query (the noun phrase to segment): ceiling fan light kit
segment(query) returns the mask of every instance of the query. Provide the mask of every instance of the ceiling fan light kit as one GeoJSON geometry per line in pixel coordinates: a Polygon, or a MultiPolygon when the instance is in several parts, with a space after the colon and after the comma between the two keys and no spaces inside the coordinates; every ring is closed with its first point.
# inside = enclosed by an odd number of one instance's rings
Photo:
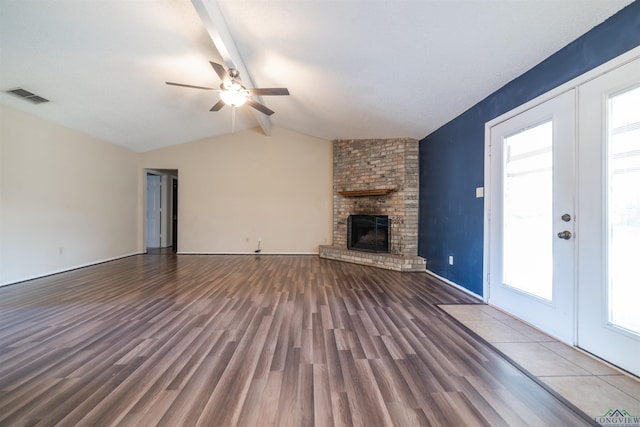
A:
{"type": "Polygon", "coordinates": [[[171,85],[198,89],[216,91],[220,93],[221,100],[212,107],[209,111],[218,111],[225,105],[233,107],[239,107],[246,104],[259,111],[267,115],[271,115],[275,113],[264,105],[254,100],[250,99],[250,96],[260,96],[289,95],[288,88],[258,88],[248,89],[244,87],[238,79],[239,75],[238,70],[231,68],[227,70],[220,64],[210,61],[211,66],[222,81],[219,89],[172,82],[165,82],[166,84],[171,85]]]}
{"type": "Polygon", "coordinates": [[[233,107],[237,107],[241,106],[245,104],[249,95],[248,91],[241,86],[236,83],[230,86],[240,86],[238,87],[231,87],[224,89],[220,92],[220,98],[225,104],[233,107]]]}

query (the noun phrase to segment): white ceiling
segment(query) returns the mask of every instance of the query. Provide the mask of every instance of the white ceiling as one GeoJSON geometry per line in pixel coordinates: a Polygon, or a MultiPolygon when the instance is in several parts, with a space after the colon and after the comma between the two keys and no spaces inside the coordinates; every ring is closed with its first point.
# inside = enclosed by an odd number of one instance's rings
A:
{"type": "MultiPolygon", "coordinates": [[[[325,139],[348,138],[424,137],[462,112],[627,5],[632,0],[348,0],[336,1],[304,0],[218,0],[218,5],[231,37],[256,87],[288,87],[290,97],[264,97],[263,102],[277,113],[270,117],[273,124],[325,139]]],[[[217,113],[207,111],[219,100],[215,92],[167,86],[165,80],[214,87],[220,82],[207,61],[223,61],[193,4],[186,0],[52,0],[46,1],[0,0],[0,103],[140,152],[232,131],[231,109],[227,106],[217,113]],[[4,92],[19,86],[52,101],[35,106],[4,92]]],[[[253,111],[247,106],[238,109],[235,131],[259,126],[253,111]]],[[[205,5],[216,0],[193,0],[205,5]]]]}

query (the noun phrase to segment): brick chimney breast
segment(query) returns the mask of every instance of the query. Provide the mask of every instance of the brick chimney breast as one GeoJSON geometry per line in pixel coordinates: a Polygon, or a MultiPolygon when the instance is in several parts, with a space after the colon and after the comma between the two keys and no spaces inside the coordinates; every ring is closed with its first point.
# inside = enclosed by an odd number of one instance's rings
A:
{"type": "Polygon", "coordinates": [[[418,141],[410,138],[390,139],[334,140],[333,145],[333,245],[320,247],[320,256],[371,265],[396,270],[408,271],[425,270],[427,261],[417,256],[418,244],[418,204],[419,176],[418,141]],[[353,214],[388,215],[390,222],[390,254],[360,254],[347,251],[347,218],[353,214]],[[374,190],[392,190],[384,195],[365,195],[374,190]],[[398,266],[398,262],[405,266],[411,263],[411,269],[398,266]],[[358,196],[340,195],[345,194],[358,194],[358,196]]]}

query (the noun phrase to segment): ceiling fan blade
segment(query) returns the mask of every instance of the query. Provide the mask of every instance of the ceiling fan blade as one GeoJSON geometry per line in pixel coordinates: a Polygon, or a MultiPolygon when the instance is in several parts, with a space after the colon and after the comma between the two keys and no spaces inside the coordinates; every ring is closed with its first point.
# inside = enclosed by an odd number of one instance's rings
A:
{"type": "Polygon", "coordinates": [[[225,105],[224,101],[220,100],[208,111],[218,111],[225,105]]]}
{"type": "Polygon", "coordinates": [[[264,105],[255,101],[251,99],[247,99],[246,104],[259,111],[269,116],[275,113],[271,110],[264,105]]]}
{"type": "Polygon", "coordinates": [[[170,82],[164,82],[168,85],[171,85],[185,87],[198,89],[209,90],[215,90],[217,89],[206,87],[198,86],[185,84],[170,82]]]}
{"type": "Polygon", "coordinates": [[[229,80],[230,80],[230,78],[225,68],[225,67],[220,64],[210,61],[210,63],[216,73],[222,81],[229,80]]]}
{"type": "Polygon", "coordinates": [[[263,96],[284,95],[289,95],[289,92],[287,88],[255,88],[253,89],[247,89],[250,95],[259,96],[263,96]]]}

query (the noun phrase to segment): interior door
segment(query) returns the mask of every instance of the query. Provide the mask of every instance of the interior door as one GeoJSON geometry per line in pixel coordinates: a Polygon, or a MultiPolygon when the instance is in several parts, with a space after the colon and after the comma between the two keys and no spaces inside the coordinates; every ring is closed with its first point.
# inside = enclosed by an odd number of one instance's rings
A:
{"type": "Polygon", "coordinates": [[[578,308],[578,346],[611,362],[635,374],[640,375],[640,149],[640,58],[580,86],[579,93],[580,148],[579,153],[579,184],[578,273],[579,283],[578,308]]]}
{"type": "Polygon", "coordinates": [[[494,126],[490,129],[490,232],[489,245],[490,249],[488,302],[511,313],[568,343],[574,344],[574,297],[575,293],[574,268],[575,263],[574,242],[574,152],[575,94],[572,90],[494,126]]]}
{"type": "Polygon", "coordinates": [[[178,246],[178,178],[172,178],[172,248],[173,252],[177,252],[178,246]]]}
{"type": "Polygon", "coordinates": [[[161,225],[160,221],[161,211],[161,177],[157,175],[147,174],[147,194],[146,217],[146,244],[147,248],[156,248],[160,247],[160,235],[161,225]]]}

